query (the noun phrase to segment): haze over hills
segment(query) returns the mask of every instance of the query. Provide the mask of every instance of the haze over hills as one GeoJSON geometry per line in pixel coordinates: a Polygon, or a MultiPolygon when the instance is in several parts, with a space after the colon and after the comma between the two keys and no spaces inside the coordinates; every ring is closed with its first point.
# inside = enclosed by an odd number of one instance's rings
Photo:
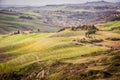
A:
{"type": "Polygon", "coordinates": [[[103,5],[110,5],[116,3],[120,4],[118,3],[120,3],[119,1],[115,1],[111,2],[102,0],[103,1],[90,1],[79,3],[66,3],[54,4],[54,3],[43,5],[35,5],[37,6],[33,5],[27,5],[13,4],[7,4],[1,3],[0,6],[3,7],[25,7],[26,5],[26,7],[30,6],[33,7],[37,7],[49,5],[55,5],[53,6],[57,5],[55,6],[60,5],[68,5],[66,4],[70,5],[70,4],[74,5],[72,4],[77,5],[77,4],[80,5],[84,4],[93,5],[93,6],[97,4],[99,5],[100,3],[101,7],[103,5]]]}
{"type": "MultiPolygon", "coordinates": [[[[46,0],[42,1],[36,0],[37,1],[31,0],[32,1],[26,0],[22,1],[24,0],[8,0],[10,1],[6,0],[1,0],[0,3],[0,5],[4,5],[8,6],[6,5],[11,6],[17,6],[15,5],[22,6],[41,6],[53,4],[59,5],[60,4],[76,4],[81,3],[92,2],[92,1],[96,2],[101,1],[99,2],[104,1],[104,0],[83,0],[84,1],[78,0],[62,0],[58,1],[54,0],[46,0]],[[34,4],[33,5],[33,3],[34,3],[34,4]]],[[[110,2],[114,2],[114,3],[119,1],[117,0],[105,0],[106,1],[110,2]]]]}
{"type": "Polygon", "coordinates": [[[0,14],[1,18],[0,19],[1,23],[0,27],[1,29],[1,33],[4,33],[16,30],[17,29],[23,30],[26,29],[31,29],[35,30],[40,28],[42,32],[46,32],[57,31],[60,27],[64,27],[80,25],[89,24],[97,24],[102,22],[111,21],[115,20],[117,16],[117,20],[119,20],[120,14],[120,5],[117,3],[108,2],[104,1],[93,1],[95,2],[90,2],[78,4],[68,4],[52,5],[48,5],[39,7],[31,6],[26,6],[8,7],[1,7],[0,10],[0,14]],[[7,29],[8,27],[9,29],[9,30],[7,29]],[[36,24],[37,21],[37,26],[36,24]],[[32,24],[27,24],[30,23],[32,24]],[[12,18],[12,22],[11,20],[12,18]],[[48,28],[49,26],[49,30],[48,28]]]}

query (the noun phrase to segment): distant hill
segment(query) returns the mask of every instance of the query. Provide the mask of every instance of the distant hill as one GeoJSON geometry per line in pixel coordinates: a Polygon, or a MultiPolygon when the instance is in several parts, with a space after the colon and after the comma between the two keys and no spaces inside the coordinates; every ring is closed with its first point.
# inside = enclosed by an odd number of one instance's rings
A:
{"type": "Polygon", "coordinates": [[[94,7],[92,8],[96,7],[100,6],[98,7],[111,6],[117,6],[118,3],[114,3],[105,1],[94,1],[92,2],[88,2],[80,4],[69,4],[55,5],[47,5],[44,7],[56,7],[60,6],[58,7],[65,6],[64,8],[66,9],[68,8],[71,9],[69,8],[74,9],[72,8],[76,9],[79,9],[89,7],[94,7]]]}
{"type": "Polygon", "coordinates": [[[106,6],[115,5],[115,3],[113,3],[105,1],[95,1],[93,2],[88,2],[84,4],[87,6],[106,6]]]}
{"type": "Polygon", "coordinates": [[[95,24],[104,22],[115,21],[117,20],[118,22],[120,19],[120,3],[114,3],[103,1],[92,1],[94,2],[89,2],[81,4],[69,4],[53,5],[49,5],[37,7],[29,6],[6,7],[1,7],[0,10],[0,33],[7,33],[16,30],[20,29],[21,30],[32,29],[34,30],[41,29],[42,32],[52,32],[57,31],[60,27],[64,27],[75,26],[82,24],[82,25],[87,24],[95,24]]]}

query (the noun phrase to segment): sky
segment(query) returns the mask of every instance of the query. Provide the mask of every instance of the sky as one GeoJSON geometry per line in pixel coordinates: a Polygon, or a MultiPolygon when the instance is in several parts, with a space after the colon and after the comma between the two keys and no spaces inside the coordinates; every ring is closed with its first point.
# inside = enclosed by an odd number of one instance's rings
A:
{"type": "MultiPolygon", "coordinates": [[[[84,3],[88,1],[88,2],[95,1],[101,1],[99,0],[0,0],[0,5],[21,5],[34,6],[42,6],[50,4],[71,4],[84,3]]],[[[120,0],[106,0],[104,1],[113,2],[120,1],[120,0]]]]}

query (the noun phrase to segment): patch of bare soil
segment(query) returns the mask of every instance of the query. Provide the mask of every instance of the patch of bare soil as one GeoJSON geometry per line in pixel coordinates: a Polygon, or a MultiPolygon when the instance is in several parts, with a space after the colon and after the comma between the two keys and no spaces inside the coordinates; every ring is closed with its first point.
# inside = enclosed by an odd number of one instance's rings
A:
{"type": "Polygon", "coordinates": [[[84,46],[88,44],[91,44],[93,46],[97,46],[109,48],[108,46],[105,46],[101,44],[98,44],[104,42],[104,40],[102,39],[94,39],[86,38],[82,38],[84,39],[77,40],[73,40],[73,41],[75,44],[76,45],[84,46]]]}
{"type": "Polygon", "coordinates": [[[10,54],[8,54],[4,53],[1,49],[0,52],[0,63],[5,62],[12,59],[14,57],[10,54]]]}
{"type": "Polygon", "coordinates": [[[105,47],[105,48],[110,49],[110,48],[113,48],[113,49],[120,49],[120,38],[106,38],[106,40],[103,40],[103,39],[90,39],[90,38],[84,38],[79,40],[73,40],[73,42],[76,45],[84,46],[88,44],[92,45],[93,46],[105,47]],[[107,41],[106,41],[107,40],[107,41]]]}
{"type": "Polygon", "coordinates": [[[88,38],[84,38],[79,40],[74,40],[72,41],[85,44],[89,43],[91,44],[94,43],[99,43],[104,41],[101,39],[92,39],[88,38]]]}
{"type": "Polygon", "coordinates": [[[120,41],[120,38],[106,38],[106,40],[116,41],[120,41]]]}
{"type": "Polygon", "coordinates": [[[97,45],[107,46],[107,47],[115,49],[120,49],[120,41],[104,41],[106,42],[97,43],[97,45]]]}

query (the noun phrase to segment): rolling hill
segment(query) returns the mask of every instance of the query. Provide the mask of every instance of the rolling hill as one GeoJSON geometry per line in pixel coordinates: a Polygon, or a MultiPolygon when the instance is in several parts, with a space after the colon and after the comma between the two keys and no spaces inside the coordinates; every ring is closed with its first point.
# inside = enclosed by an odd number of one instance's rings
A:
{"type": "Polygon", "coordinates": [[[119,65],[119,55],[120,57],[119,47],[120,41],[110,41],[105,39],[112,36],[114,39],[115,37],[120,38],[120,34],[111,32],[104,31],[100,31],[95,35],[97,39],[102,39],[105,41],[98,43],[102,45],[103,46],[98,46],[90,43],[83,45],[85,46],[77,45],[72,41],[76,39],[78,40],[81,39],[85,37],[84,35],[85,31],[75,31],[67,30],[57,33],[45,33],[37,34],[39,33],[30,34],[26,35],[26,34],[15,35],[11,36],[5,35],[0,35],[0,56],[4,56],[0,59],[0,79],[3,80],[9,79],[10,80],[31,80],[29,79],[35,80],[39,79],[40,80],[63,80],[67,79],[76,80],[101,79],[111,79],[109,80],[119,79],[119,65]],[[107,35],[107,34],[111,34],[112,35],[107,35]],[[113,47],[114,48],[109,48],[109,47],[113,47]]]}
{"type": "Polygon", "coordinates": [[[53,32],[58,30],[59,28],[60,27],[56,26],[48,24],[42,23],[40,20],[36,19],[37,14],[33,13],[24,13],[26,14],[33,15],[31,16],[35,18],[31,20],[27,19],[20,18],[20,15],[15,15],[5,14],[1,13],[0,16],[0,33],[5,33],[3,34],[8,33],[9,33],[13,31],[20,30],[22,31],[32,29],[35,31],[37,31],[37,29],[40,29],[41,32],[53,32]]]}

